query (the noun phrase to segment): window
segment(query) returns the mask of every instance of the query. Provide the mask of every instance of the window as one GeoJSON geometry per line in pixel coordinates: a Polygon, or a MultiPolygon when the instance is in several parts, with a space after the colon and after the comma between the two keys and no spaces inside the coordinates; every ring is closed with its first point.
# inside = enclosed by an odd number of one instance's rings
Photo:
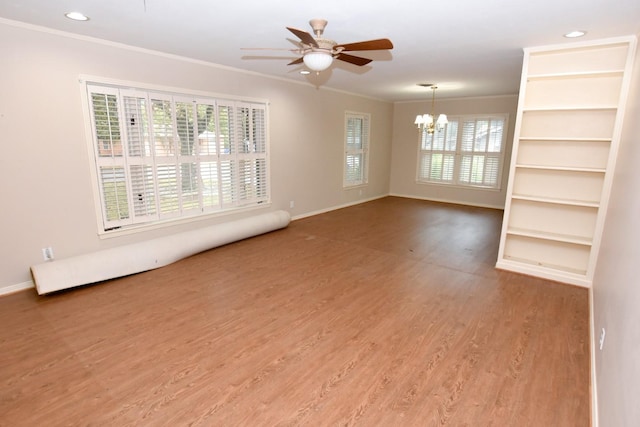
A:
{"type": "Polygon", "coordinates": [[[261,204],[269,200],[267,158],[266,104],[227,100],[93,84],[87,84],[87,89],[93,138],[93,149],[103,231],[177,218],[189,217],[261,204]]]}
{"type": "Polygon", "coordinates": [[[368,114],[347,112],[345,119],[345,149],[343,187],[356,186],[366,184],[368,179],[368,161],[370,115],[368,114]]]}
{"type": "Polygon", "coordinates": [[[421,131],[418,161],[418,181],[423,182],[496,189],[500,189],[500,182],[504,153],[505,128],[507,121],[507,115],[469,116],[450,117],[449,122],[443,130],[430,135],[426,131],[421,131]]]}

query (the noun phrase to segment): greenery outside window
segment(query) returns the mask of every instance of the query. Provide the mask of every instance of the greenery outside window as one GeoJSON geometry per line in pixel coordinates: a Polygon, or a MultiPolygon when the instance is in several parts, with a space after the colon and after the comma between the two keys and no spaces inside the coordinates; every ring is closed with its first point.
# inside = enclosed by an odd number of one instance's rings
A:
{"type": "Polygon", "coordinates": [[[417,178],[418,182],[446,184],[479,188],[499,189],[504,158],[504,153],[507,119],[507,114],[493,115],[455,116],[449,118],[449,123],[440,131],[429,134],[425,131],[420,131],[420,139],[417,178]]]}
{"type": "Polygon", "coordinates": [[[190,217],[258,205],[269,201],[267,149],[266,104],[151,91],[99,84],[86,84],[92,133],[97,193],[100,197],[100,209],[102,232],[161,221],[190,217]]]}

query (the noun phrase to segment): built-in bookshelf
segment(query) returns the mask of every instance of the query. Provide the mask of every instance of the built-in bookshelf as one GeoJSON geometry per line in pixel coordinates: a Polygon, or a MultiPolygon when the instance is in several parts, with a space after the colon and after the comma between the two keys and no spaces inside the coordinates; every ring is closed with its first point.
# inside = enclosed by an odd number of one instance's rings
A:
{"type": "Polygon", "coordinates": [[[632,62],[636,42],[635,36],[595,42],[525,49],[525,54],[508,187],[497,268],[518,272],[582,286],[591,285],[613,174],[632,62]]]}

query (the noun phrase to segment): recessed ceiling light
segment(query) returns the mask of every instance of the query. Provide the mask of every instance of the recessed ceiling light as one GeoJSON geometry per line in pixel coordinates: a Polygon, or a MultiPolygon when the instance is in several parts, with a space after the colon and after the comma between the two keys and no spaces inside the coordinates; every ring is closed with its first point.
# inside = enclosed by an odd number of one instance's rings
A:
{"type": "Polygon", "coordinates": [[[69,12],[64,15],[68,18],[77,21],[87,21],[90,19],[87,16],[79,12],[69,12]]]}
{"type": "Polygon", "coordinates": [[[564,33],[564,37],[569,38],[575,38],[584,36],[586,33],[586,31],[576,30],[574,31],[569,32],[565,34],[564,33]]]}
{"type": "Polygon", "coordinates": [[[308,70],[301,70],[300,73],[302,75],[309,75],[310,73],[310,71],[308,70]]]}

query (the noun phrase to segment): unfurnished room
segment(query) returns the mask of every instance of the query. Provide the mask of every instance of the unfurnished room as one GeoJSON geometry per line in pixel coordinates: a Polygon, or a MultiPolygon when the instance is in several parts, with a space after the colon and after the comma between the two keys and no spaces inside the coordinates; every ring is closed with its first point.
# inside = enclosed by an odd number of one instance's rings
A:
{"type": "Polygon", "coordinates": [[[0,5],[0,132],[2,136],[0,280],[0,426],[562,426],[626,427],[640,425],[640,288],[637,280],[640,257],[640,57],[640,1],[438,2],[407,1],[233,2],[134,0],[98,1],[1,0],[0,5]]]}

